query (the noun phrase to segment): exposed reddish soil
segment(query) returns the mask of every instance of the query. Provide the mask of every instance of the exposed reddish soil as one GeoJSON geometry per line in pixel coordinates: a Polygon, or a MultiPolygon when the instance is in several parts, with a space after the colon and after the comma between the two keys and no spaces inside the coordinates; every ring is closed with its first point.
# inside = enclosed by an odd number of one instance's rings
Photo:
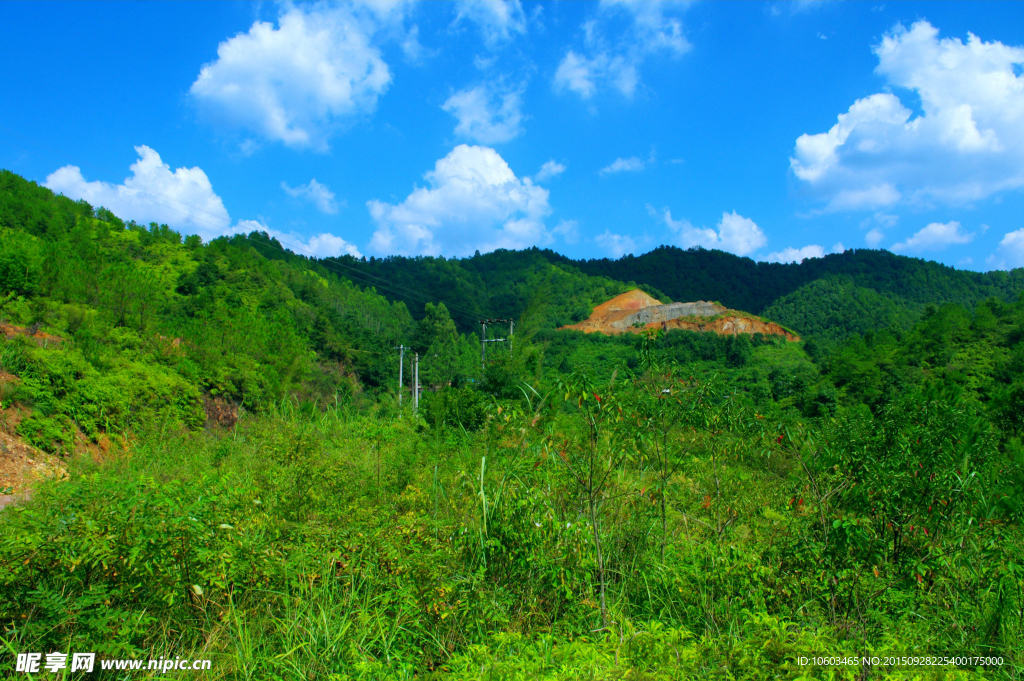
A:
{"type": "Polygon", "coordinates": [[[681,318],[675,319],[659,324],[648,324],[647,327],[660,327],[666,330],[679,329],[707,332],[712,332],[725,335],[750,334],[759,333],[766,335],[775,335],[784,336],[787,341],[800,341],[799,337],[784,329],[778,324],[743,315],[743,313],[738,313],[731,315],[727,315],[702,323],[681,318]]]}
{"type": "Polygon", "coordinates": [[[775,323],[763,320],[743,312],[728,309],[718,304],[704,301],[664,304],[642,291],[635,289],[618,296],[594,308],[592,315],[582,322],[561,328],[582,331],[586,333],[599,332],[608,334],[637,333],[651,328],[667,330],[677,329],[733,335],[758,333],[783,336],[790,341],[799,341],[799,337],[787,331],[775,323]]]}
{"type": "Polygon", "coordinates": [[[29,445],[11,432],[20,420],[21,413],[14,409],[0,410],[0,510],[9,505],[29,498],[33,486],[41,480],[52,478],[66,479],[68,475],[64,464],[58,457],[44,453],[29,445]]]}
{"type": "Polygon", "coordinates": [[[231,428],[238,422],[238,412],[239,408],[237,404],[228,401],[221,397],[212,397],[208,395],[204,395],[204,409],[206,416],[206,427],[217,425],[224,428],[231,428]]]}
{"type": "Polygon", "coordinates": [[[620,333],[625,329],[619,328],[611,330],[613,324],[624,320],[631,315],[646,308],[661,305],[660,301],[637,288],[615,297],[608,301],[595,307],[588,319],[573,325],[569,325],[561,328],[578,330],[588,333],[598,331],[609,333],[620,333]]]}
{"type": "Polygon", "coordinates": [[[38,325],[30,327],[21,327],[6,323],[0,323],[0,331],[5,337],[10,338],[19,335],[24,335],[34,339],[38,345],[43,345],[63,342],[62,338],[46,333],[38,329],[38,325]]]}

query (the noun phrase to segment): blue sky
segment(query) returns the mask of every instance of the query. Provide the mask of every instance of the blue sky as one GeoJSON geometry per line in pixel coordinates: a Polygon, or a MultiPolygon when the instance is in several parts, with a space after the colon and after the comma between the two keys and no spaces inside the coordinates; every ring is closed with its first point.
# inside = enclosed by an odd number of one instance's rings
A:
{"type": "Polygon", "coordinates": [[[462,256],[498,248],[547,247],[577,258],[645,252],[660,244],[717,248],[762,260],[789,261],[846,248],[876,247],[976,270],[1024,266],[1024,3],[718,3],[423,3],[323,4],[215,3],[5,3],[0,4],[0,167],[140,222],[158,221],[204,237],[263,228],[299,252],[462,256]]]}

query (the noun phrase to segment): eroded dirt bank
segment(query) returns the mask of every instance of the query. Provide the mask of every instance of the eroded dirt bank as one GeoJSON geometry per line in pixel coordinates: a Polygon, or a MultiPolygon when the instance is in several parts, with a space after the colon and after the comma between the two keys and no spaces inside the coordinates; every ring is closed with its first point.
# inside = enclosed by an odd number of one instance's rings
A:
{"type": "Polygon", "coordinates": [[[782,336],[791,341],[799,341],[799,337],[777,324],[740,311],[732,310],[713,302],[701,301],[664,304],[640,290],[635,289],[618,296],[594,308],[593,312],[587,320],[560,328],[578,330],[586,333],[599,332],[609,334],[638,333],[646,329],[657,328],[668,330],[678,329],[732,335],[757,333],[782,336]]]}

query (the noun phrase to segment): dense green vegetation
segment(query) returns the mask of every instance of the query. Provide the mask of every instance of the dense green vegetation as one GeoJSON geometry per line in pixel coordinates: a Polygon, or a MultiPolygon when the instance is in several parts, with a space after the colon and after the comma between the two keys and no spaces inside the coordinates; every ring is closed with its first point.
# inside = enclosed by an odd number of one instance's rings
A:
{"type": "Polygon", "coordinates": [[[583,321],[590,315],[592,307],[638,286],[665,302],[672,302],[667,295],[648,285],[583,274],[574,263],[550,251],[533,248],[521,251],[498,250],[488,254],[462,259],[393,256],[382,259],[359,260],[349,256],[325,261],[339,266],[346,273],[381,287],[382,294],[405,303],[415,317],[422,316],[425,304],[434,300],[444,300],[460,329],[471,332],[479,329],[477,321],[482,318],[518,318],[539,294],[543,296],[546,309],[540,324],[547,329],[583,321]]]}
{"type": "Polygon", "coordinates": [[[544,281],[548,287],[550,311],[544,323],[550,328],[576,322],[588,317],[591,307],[637,285],[664,302],[715,300],[731,308],[765,316],[803,334],[830,344],[853,334],[899,326],[906,329],[921,317],[927,305],[956,304],[970,309],[991,297],[1012,302],[1024,289],[1024,271],[979,273],[957,270],[937,263],[873,250],[853,250],[792,264],[758,262],[723,252],[663,246],[641,256],[628,255],[618,260],[575,261],[548,250],[500,251],[463,259],[389,257],[364,261],[347,256],[334,262],[357,279],[381,286],[380,293],[392,300],[404,302],[416,318],[421,316],[425,301],[446,300],[460,330],[471,333],[478,318],[518,316],[544,281]]]}
{"type": "MultiPolygon", "coordinates": [[[[970,307],[990,297],[1013,300],[1024,288],[1024,271],[979,273],[957,270],[934,262],[894,255],[886,251],[857,249],[806,260],[798,264],[783,264],[758,262],[719,251],[708,251],[697,248],[684,251],[675,247],[663,246],[641,256],[628,255],[618,260],[603,259],[577,262],[578,268],[586,273],[646,283],[664,291],[677,300],[714,299],[729,307],[760,314],[776,301],[819,279],[838,276],[899,302],[919,305],[949,303],[970,307]]],[[[798,328],[801,333],[810,333],[815,330],[798,328]]]]}
{"type": "MultiPolygon", "coordinates": [[[[94,651],[105,657],[212,659],[210,677],[220,679],[593,679],[788,678],[1017,679],[1024,673],[1024,296],[1014,294],[1021,272],[936,280],[933,298],[900,290],[902,278],[871,272],[869,251],[848,256],[863,272],[833,272],[801,282],[772,299],[772,314],[815,329],[809,341],[678,332],[610,337],[554,330],[629,284],[540,250],[463,259],[311,260],[289,253],[260,233],[203,243],[159,225],[137,226],[4,173],[0,178],[0,358],[0,429],[64,458],[70,479],[38,484],[30,499],[0,511],[0,644],[9,676],[13,651],[94,651]],[[928,667],[882,661],[871,668],[799,662],[801,656],[994,656],[1001,665],[964,661],[928,667]],[[458,314],[516,316],[515,344],[493,344],[481,369],[478,340],[458,314]],[[420,353],[424,393],[418,414],[396,396],[398,344],[420,353]],[[238,423],[226,429],[208,419],[211,400],[240,406],[238,423]],[[80,456],[84,444],[119,441],[107,457],[80,456]]],[[[881,254],[883,262],[912,263],[907,281],[946,269],[881,254]]]]}

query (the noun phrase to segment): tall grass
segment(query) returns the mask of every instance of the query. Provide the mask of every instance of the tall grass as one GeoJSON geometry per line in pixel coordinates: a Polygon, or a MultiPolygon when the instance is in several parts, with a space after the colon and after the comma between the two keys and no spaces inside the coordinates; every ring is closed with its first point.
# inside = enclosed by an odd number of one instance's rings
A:
{"type": "Polygon", "coordinates": [[[875,669],[874,676],[890,678],[1020,678],[1020,577],[997,568],[1020,559],[1021,534],[1013,523],[1002,523],[984,536],[973,566],[954,561],[927,586],[894,573],[877,580],[851,552],[843,572],[822,573],[824,555],[813,531],[818,516],[794,499],[804,492],[798,447],[779,447],[774,424],[745,420],[723,403],[711,430],[680,432],[676,472],[666,482],[636,453],[618,465],[595,506],[576,485],[559,449],[578,426],[557,401],[524,412],[504,407],[477,432],[419,421],[384,404],[365,412],[282,401],[258,416],[245,413],[231,432],[139,431],[129,455],[102,465],[73,460],[71,481],[40,488],[32,502],[0,513],[0,618],[7,651],[93,651],[109,657],[213,659],[212,679],[510,679],[867,678],[861,668],[799,666],[798,657],[877,654],[950,654],[984,650],[1004,656],[1003,668],[875,669]],[[594,550],[595,513],[606,573],[602,581],[594,550]]]}

